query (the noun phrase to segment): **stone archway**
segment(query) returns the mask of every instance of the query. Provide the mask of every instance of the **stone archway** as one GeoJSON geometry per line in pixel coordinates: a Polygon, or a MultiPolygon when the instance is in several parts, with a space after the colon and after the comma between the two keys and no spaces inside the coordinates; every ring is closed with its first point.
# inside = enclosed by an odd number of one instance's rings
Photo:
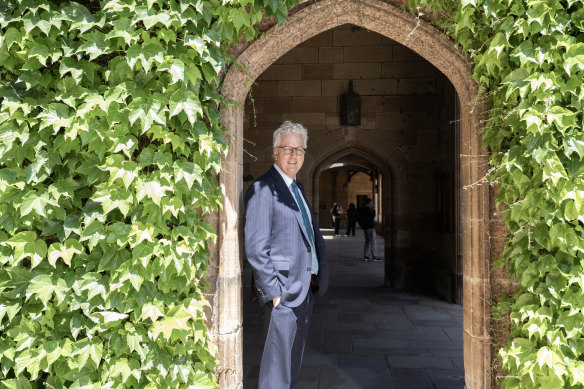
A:
{"type": "Polygon", "coordinates": [[[218,237],[209,268],[212,330],[219,352],[218,376],[223,388],[241,388],[243,371],[242,318],[242,260],[240,240],[241,230],[243,151],[243,104],[253,81],[282,55],[299,44],[317,34],[343,24],[353,24],[381,34],[409,48],[431,63],[449,79],[463,103],[460,108],[460,152],[461,204],[462,244],[464,283],[464,354],[465,380],[468,388],[489,388],[491,384],[491,362],[489,332],[489,298],[490,294],[488,273],[490,253],[489,240],[489,187],[481,184],[489,162],[483,152],[480,134],[480,121],[485,109],[483,105],[474,103],[478,100],[477,85],[472,81],[469,63],[466,58],[455,50],[453,42],[445,35],[424,21],[381,1],[373,0],[323,0],[306,5],[288,18],[283,25],[273,27],[262,37],[251,44],[236,60],[246,68],[232,67],[227,74],[223,84],[225,96],[236,103],[222,110],[222,122],[230,135],[230,152],[223,162],[223,170],[219,178],[224,197],[224,208],[217,213],[214,224],[218,237]]]}
{"type": "MultiPolygon", "coordinates": [[[[382,174],[382,179],[383,195],[381,200],[384,205],[383,210],[383,234],[385,242],[385,251],[382,255],[387,259],[385,273],[390,274],[391,272],[392,260],[396,237],[394,229],[395,211],[399,205],[395,193],[395,189],[398,182],[402,179],[401,175],[397,166],[403,165],[402,157],[400,153],[385,152],[381,157],[368,148],[358,144],[348,143],[341,148],[329,150],[316,161],[312,166],[308,166],[312,180],[312,188],[315,195],[312,200],[312,204],[314,208],[318,208],[319,204],[319,200],[316,195],[319,191],[319,176],[328,165],[347,156],[354,155],[368,161],[377,166],[382,174]]],[[[390,280],[386,278],[385,285],[390,287],[390,280]]]]}

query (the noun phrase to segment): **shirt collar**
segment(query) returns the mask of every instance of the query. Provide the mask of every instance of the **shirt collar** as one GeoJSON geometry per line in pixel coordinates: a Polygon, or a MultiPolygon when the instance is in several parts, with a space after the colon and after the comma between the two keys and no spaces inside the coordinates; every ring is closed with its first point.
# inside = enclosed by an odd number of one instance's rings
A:
{"type": "Polygon", "coordinates": [[[273,165],[282,177],[287,187],[290,187],[295,178],[291,178],[280,169],[277,164],[273,163],[275,164],[273,165]]]}

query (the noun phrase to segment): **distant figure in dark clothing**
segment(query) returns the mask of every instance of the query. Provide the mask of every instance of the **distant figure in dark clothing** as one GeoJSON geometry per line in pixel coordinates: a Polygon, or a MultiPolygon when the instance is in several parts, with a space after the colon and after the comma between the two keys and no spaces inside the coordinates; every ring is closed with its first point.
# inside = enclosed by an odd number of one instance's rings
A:
{"type": "Polygon", "coordinates": [[[369,198],[365,200],[365,204],[359,211],[358,220],[359,224],[364,231],[365,239],[363,261],[370,261],[369,252],[371,252],[373,261],[381,261],[382,259],[378,257],[376,247],[375,218],[375,211],[372,200],[369,198]]]}
{"type": "Polygon", "coordinates": [[[347,236],[351,235],[355,236],[355,229],[357,218],[357,210],[354,204],[355,203],[350,203],[350,204],[347,211],[347,227],[346,234],[347,236]]]}
{"type": "Polygon", "coordinates": [[[341,214],[343,213],[343,209],[335,202],[332,207],[331,212],[333,219],[334,222],[335,236],[339,236],[340,223],[341,219],[341,214]]]}

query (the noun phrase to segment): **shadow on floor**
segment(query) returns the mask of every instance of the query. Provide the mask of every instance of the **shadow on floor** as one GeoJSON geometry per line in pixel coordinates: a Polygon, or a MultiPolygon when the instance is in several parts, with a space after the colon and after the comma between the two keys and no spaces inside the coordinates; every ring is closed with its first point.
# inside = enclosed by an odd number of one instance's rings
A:
{"type": "MultiPolygon", "coordinates": [[[[383,287],[384,262],[365,262],[361,260],[363,245],[362,231],[358,231],[356,237],[334,236],[331,229],[322,229],[327,244],[330,272],[330,286],[327,295],[315,301],[309,336],[306,346],[298,389],[464,389],[464,378],[462,330],[462,306],[445,302],[436,297],[418,296],[389,288],[383,287]]],[[[244,389],[256,389],[263,344],[262,339],[262,311],[257,303],[249,304],[249,292],[251,272],[248,265],[244,272],[244,389]]],[[[378,253],[383,253],[383,239],[377,236],[378,253]]]]}

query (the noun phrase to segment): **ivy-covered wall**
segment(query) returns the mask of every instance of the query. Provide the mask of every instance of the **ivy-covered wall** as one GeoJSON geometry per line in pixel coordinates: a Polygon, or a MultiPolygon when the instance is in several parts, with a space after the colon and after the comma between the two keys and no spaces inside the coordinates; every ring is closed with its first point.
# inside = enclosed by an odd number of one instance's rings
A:
{"type": "MultiPolygon", "coordinates": [[[[0,297],[0,386],[12,388],[47,384],[53,387],[145,387],[214,386],[215,349],[205,326],[203,280],[208,263],[208,245],[216,236],[204,218],[222,203],[216,178],[226,143],[219,123],[220,75],[231,58],[225,53],[232,42],[257,36],[253,25],[272,15],[281,23],[296,1],[118,0],[85,2],[14,0],[0,3],[0,297]]],[[[517,277],[519,293],[500,300],[493,313],[510,312],[512,335],[498,354],[505,373],[498,382],[505,388],[584,388],[584,261],[584,131],[582,78],[584,74],[584,2],[572,0],[488,1],[410,0],[409,10],[417,15],[433,11],[435,21],[473,61],[473,76],[481,84],[490,110],[482,138],[492,158],[489,179],[498,186],[501,211],[510,239],[500,261],[517,277]]]]}
{"type": "Polygon", "coordinates": [[[217,354],[205,324],[204,278],[209,258],[208,246],[216,235],[204,218],[222,204],[216,177],[227,146],[219,122],[219,104],[225,102],[219,92],[220,76],[230,59],[226,52],[231,42],[256,36],[254,25],[265,15],[283,20],[292,4],[280,1],[150,0],[57,1],[17,0],[0,3],[0,387],[87,387],[215,387],[217,381],[213,374],[217,354]]]}
{"type": "Polygon", "coordinates": [[[496,382],[503,388],[582,388],[584,384],[584,340],[583,336],[584,278],[584,180],[584,125],[582,113],[584,93],[582,82],[584,74],[584,2],[568,0],[495,1],[475,0],[452,3],[423,0],[409,4],[414,13],[430,10],[451,16],[438,18],[437,24],[447,32],[473,61],[473,76],[483,87],[490,111],[483,135],[485,146],[491,155],[489,180],[497,185],[499,208],[509,233],[508,243],[499,261],[500,266],[507,266],[518,282],[518,293],[500,300],[493,310],[493,317],[510,312],[512,327],[508,342],[499,350],[498,357],[504,371],[496,382]]]}

